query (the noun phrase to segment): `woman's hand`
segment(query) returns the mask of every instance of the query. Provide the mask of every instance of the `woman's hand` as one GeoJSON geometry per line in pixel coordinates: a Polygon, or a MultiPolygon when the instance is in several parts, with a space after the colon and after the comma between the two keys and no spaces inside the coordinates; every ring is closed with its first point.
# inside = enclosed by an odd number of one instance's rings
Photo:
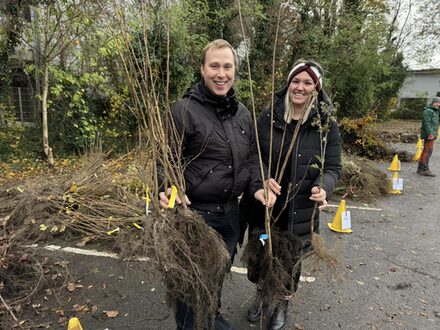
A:
{"type": "Polygon", "coordinates": [[[327,194],[325,190],[322,188],[318,186],[314,186],[311,190],[311,194],[310,199],[319,203],[319,209],[320,211],[326,207],[328,203],[327,202],[326,197],[327,199],[327,194]]]}

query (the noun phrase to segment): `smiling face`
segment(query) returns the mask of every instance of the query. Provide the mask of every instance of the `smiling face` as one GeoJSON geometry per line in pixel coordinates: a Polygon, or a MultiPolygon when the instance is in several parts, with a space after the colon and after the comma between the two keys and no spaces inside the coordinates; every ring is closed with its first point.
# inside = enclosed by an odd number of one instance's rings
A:
{"type": "Polygon", "coordinates": [[[308,102],[312,94],[315,89],[315,83],[309,73],[303,71],[294,76],[289,85],[288,92],[289,90],[289,95],[291,103],[295,106],[305,106],[308,102]]]}
{"type": "Polygon", "coordinates": [[[232,87],[235,79],[235,58],[233,52],[227,46],[222,48],[210,48],[206,53],[204,63],[201,67],[201,73],[206,86],[216,95],[225,96],[232,87]]]}

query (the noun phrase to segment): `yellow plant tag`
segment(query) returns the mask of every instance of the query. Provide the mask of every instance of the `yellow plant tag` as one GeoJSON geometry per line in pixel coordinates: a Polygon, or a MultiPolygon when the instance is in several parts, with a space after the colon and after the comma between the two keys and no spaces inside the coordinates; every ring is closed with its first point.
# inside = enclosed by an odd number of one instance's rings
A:
{"type": "Polygon", "coordinates": [[[78,189],[78,187],[76,183],[74,181],[71,186],[69,191],[72,193],[75,193],[78,189]]]}
{"type": "Polygon", "coordinates": [[[168,208],[174,208],[175,204],[175,202],[177,195],[177,190],[176,186],[172,186],[172,190],[168,206],[168,208]]]}
{"type": "Polygon", "coordinates": [[[147,216],[150,211],[149,208],[151,200],[150,197],[149,192],[150,194],[149,187],[147,184],[145,192],[146,207],[145,205],[146,211],[147,216]]]}
{"type": "Polygon", "coordinates": [[[138,224],[134,222],[133,221],[133,226],[137,228],[137,229],[144,230],[143,227],[138,224]]]}
{"type": "Polygon", "coordinates": [[[146,186],[146,190],[145,195],[147,208],[150,204],[150,202],[151,200],[149,196],[149,186],[146,186]]]}
{"type": "Polygon", "coordinates": [[[111,235],[115,233],[120,231],[120,228],[118,227],[114,229],[107,232],[107,235],[111,235]]]}

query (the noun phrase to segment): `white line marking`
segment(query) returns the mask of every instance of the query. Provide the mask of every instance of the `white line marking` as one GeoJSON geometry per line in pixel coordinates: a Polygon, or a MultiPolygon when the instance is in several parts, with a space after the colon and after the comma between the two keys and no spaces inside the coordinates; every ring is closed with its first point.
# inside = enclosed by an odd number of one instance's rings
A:
{"type": "MultiPolygon", "coordinates": [[[[366,210],[377,211],[381,211],[384,209],[380,208],[363,207],[355,206],[346,206],[347,209],[355,209],[366,210]]],[[[338,205],[328,204],[325,206],[330,207],[337,208],[340,206],[338,205]]]]}
{"type": "MultiPolygon", "coordinates": [[[[115,259],[121,259],[119,255],[115,253],[101,252],[102,251],[82,249],[71,247],[63,247],[55,245],[47,245],[42,247],[44,249],[51,251],[62,251],[68,253],[83,255],[93,256],[100,257],[105,257],[115,259]]],[[[140,257],[136,258],[127,258],[122,260],[149,261],[150,261],[150,258],[144,257],[140,257]]],[[[38,244],[34,244],[32,245],[28,245],[28,247],[35,248],[39,248],[38,244]]]]}
{"type": "Polygon", "coordinates": [[[247,273],[247,269],[245,268],[238,267],[232,266],[231,268],[231,272],[234,272],[240,274],[246,275],[247,273]]]}
{"type": "MultiPolygon", "coordinates": [[[[103,257],[115,259],[121,259],[119,255],[115,253],[101,252],[102,251],[82,249],[71,247],[63,247],[55,245],[46,245],[41,248],[51,251],[62,251],[68,253],[83,255],[99,257],[103,257]]],[[[236,273],[246,275],[248,269],[239,267],[232,266],[230,271],[236,273]]],[[[146,261],[150,261],[150,258],[142,257],[127,259],[122,259],[125,260],[146,261]]],[[[34,244],[32,245],[28,245],[28,247],[35,248],[39,248],[38,244],[34,244]]]]}

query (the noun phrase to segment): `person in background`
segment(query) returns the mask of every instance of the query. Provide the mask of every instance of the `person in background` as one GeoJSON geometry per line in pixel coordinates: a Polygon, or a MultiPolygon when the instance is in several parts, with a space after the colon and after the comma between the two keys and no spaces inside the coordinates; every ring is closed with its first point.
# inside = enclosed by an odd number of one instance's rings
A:
{"type": "MultiPolygon", "coordinates": [[[[219,233],[225,242],[232,261],[240,233],[240,228],[238,198],[246,188],[251,191],[255,199],[270,207],[275,203],[276,195],[270,192],[266,201],[260,175],[253,122],[248,109],[238,101],[233,87],[237,65],[236,51],[226,40],[218,39],[208,44],[203,50],[201,62],[201,70],[202,80],[189,90],[184,95],[172,108],[172,119],[178,134],[182,141],[180,148],[184,158],[181,162],[185,165],[184,176],[186,189],[184,200],[176,199],[177,204],[185,204],[203,217],[207,224],[219,233]]],[[[176,319],[177,329],[194,329],[194,313],[183,301],[177,300],[176,319]]],[[[215,329],[234,329],[218,311],[214,321],[215,329]]],[[[171,189],[169,188],[159,194],[161,208],[168,208],[171,189]]],[[[225,265],[225,274],[229,266],[225,265]]]]}
{"type": "MultiPolygon", "coordinates": [[[[276,219],[275,229],[282,232],[286,231],[301,240],[301,247],[300,255],[310,247],[312,216],[316,201],[321,206],[326,205],[328,197],[339,179],[341,171],[341,140],[336,121],[328,117],[330,113],[322,110],[323,103],[330,108],[330,101],[323,89],[323,70],[315,61],[298,60],[287,76],[287,85],[275,94],[273,114],[273,121],[271,117],[271,108],[266,109],[260,114],[257,123],[263,162],[267,169],[269,165],[270,150],[272,150],[272,159],[269,188],[278,195],[272,214],[272,219],[276,219]],[[328,133],[321,134],[316,121],[326,122],[329,118],[328,133]],[[325,145],[323,176],[320,175],[320,166],[321,148],[325,145]],[[295,130],[299,126],[299,132],[291,153],[288,153],[295,130]],[[274,181],[286,158],[287,165],[281,179],[274,181]],[[271,127],[273,131],[272,143],[270,137],[271,127]]],[[[251,199],[245,196],[240,205],[242,217],[247,219],[251,240],[253,231],[260,232],[264,229],[265,211],[263,205],[258,205],[251,199]]],[[[269,330],[279,330],[286,328],[288,304],[291,294],[277,304],[270,319],[269,330]]],[[[262,315],[261,299],[257,291],[257,297],[248,311],[248,320],[255,323],[262,315]]],[[[293,282],[286,283],[286,289],[293,294],[297,290],[300,274],[300,268],[294,274],[291,268],[293,282]]],[[[319,221],[319,213],[317,209],[314,219],[314,231],[318,231],[319,221]]],[[[248,278],[254,283],[259,276],[248,270],[248,278]]]]}
{"type": "Polygon", "coordinates": [[[423,150],[418,163],[417,174],[433,177],[436,176],[429,170],[429,161],[433,151],[434,146],[434,142],[438,135],[439,121],[440,97],[434,97],[431,101],[429,106],[424,109],[421,130],[421,134],[420,138],[424,140],[424,145],[423,150]]]}

